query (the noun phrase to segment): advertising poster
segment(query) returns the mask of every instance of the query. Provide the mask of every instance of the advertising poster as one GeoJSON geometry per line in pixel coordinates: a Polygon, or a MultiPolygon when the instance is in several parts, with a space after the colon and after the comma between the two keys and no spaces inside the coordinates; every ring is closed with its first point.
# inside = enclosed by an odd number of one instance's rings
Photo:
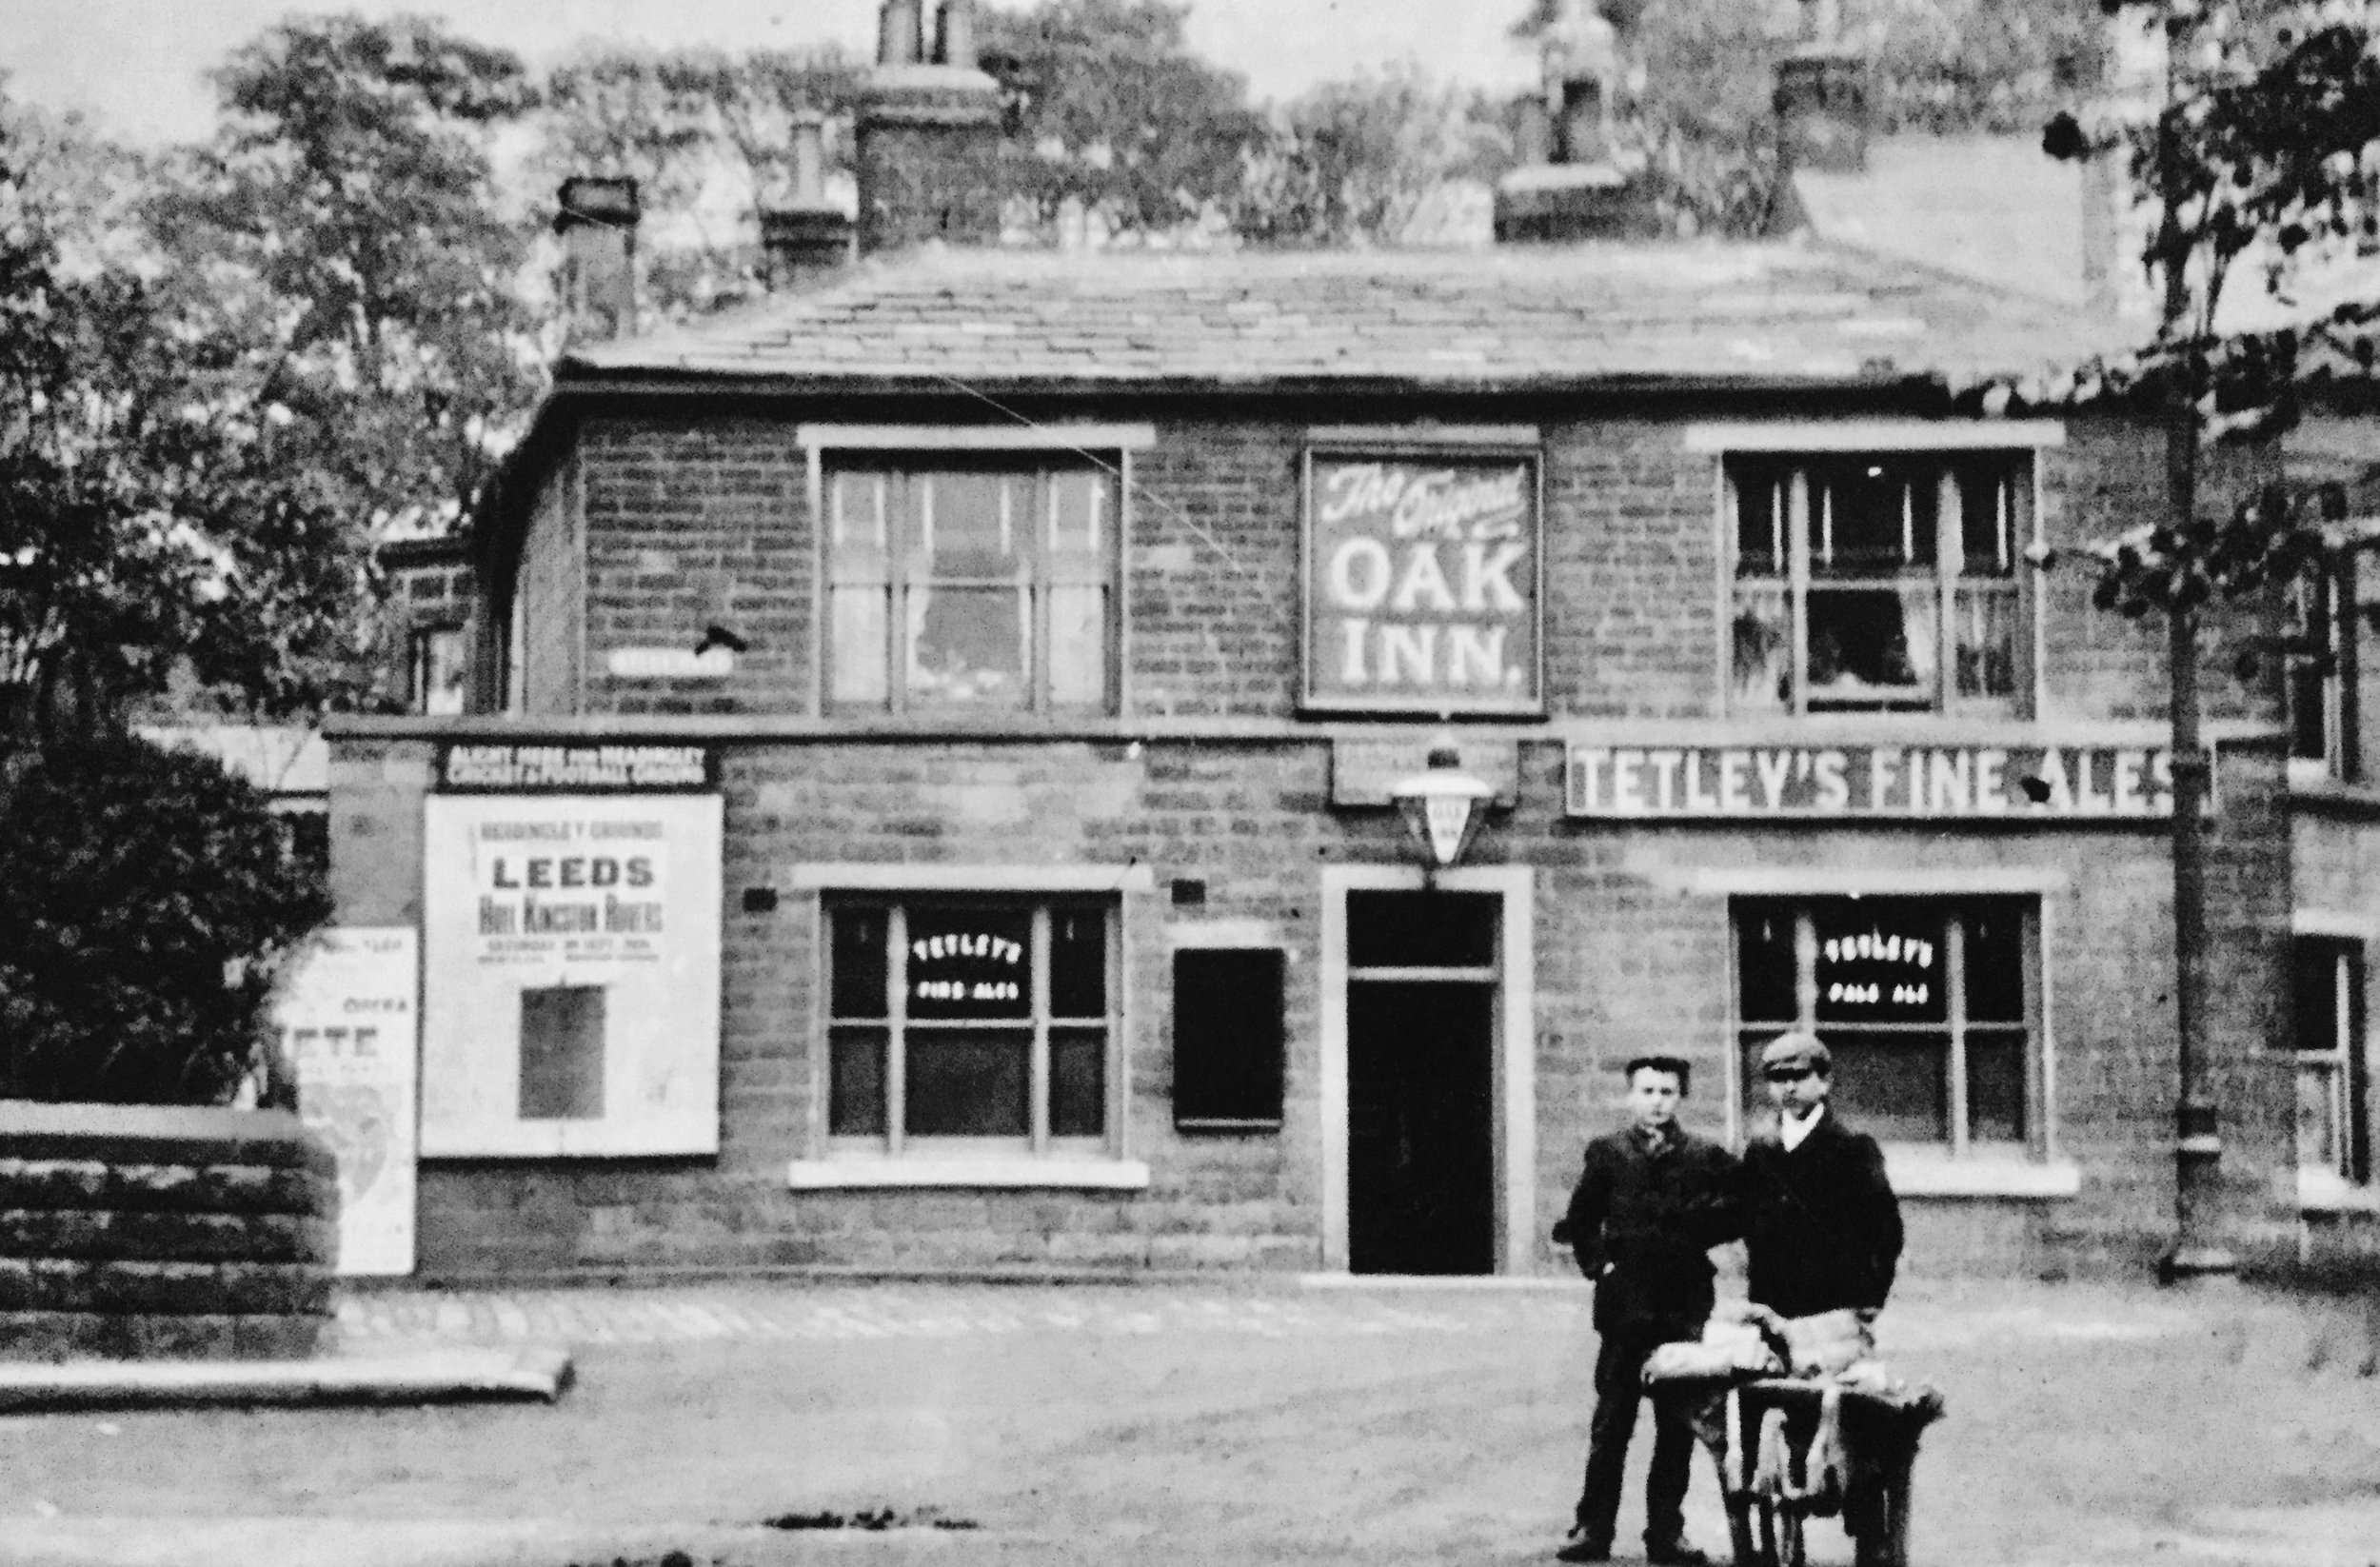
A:
{"type": "Polygon", "coordinates": [[[1325,710],[1446,713],[1534,713],[1541,708],[1538,495],[1536,458],[1509,453],[1468,453],[1380,458],[1317,453],[1310,458],[1307,482],[1305,706],[1325,710]]]}
{"type": "Polygon", "coordinates": [[[717,1151],[722,803],[717,796],[526,794],[434,796],[426,803],[424,1151],[431,1156],[692,1154],[717,1151]]]}
{"type": "Polygon", "coordinates": [[[287,979],[277,1009],[284,1051],[297,1075],[302,1119],[329,1145],[337,1160],[340,1191],[338,1271],[342,1276],[404,1276],[414,1271],[417,1052],[417,937],[412,927],[330,928],[287,979]]]}

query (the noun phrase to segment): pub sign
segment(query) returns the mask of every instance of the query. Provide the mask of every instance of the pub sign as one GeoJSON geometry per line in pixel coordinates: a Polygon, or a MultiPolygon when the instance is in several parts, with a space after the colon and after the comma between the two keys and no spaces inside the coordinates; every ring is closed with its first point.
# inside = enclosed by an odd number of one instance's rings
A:
{"type": "Polygon", "coordinates": [[[1473,450],[1394,454],[1316,450],[1308,454],[1305,488],[1304,653],[1303,705],[1309,709],[1365,712],[1536,714],[1542,709],[1539,463],[1532,452],[1473,450]]]}

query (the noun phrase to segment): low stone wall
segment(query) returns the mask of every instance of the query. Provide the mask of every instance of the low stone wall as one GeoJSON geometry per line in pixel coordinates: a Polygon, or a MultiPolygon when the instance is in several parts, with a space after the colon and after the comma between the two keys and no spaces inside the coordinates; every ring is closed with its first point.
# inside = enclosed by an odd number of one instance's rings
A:
{"type": "Polygon", "coordinates": [[[0,1357],[14,1359],[277,1359],[307,1356],[319,1349],[331,1314],[338,1187],[332,1155],[288,1112],[0,1101],[0,1357]]]}

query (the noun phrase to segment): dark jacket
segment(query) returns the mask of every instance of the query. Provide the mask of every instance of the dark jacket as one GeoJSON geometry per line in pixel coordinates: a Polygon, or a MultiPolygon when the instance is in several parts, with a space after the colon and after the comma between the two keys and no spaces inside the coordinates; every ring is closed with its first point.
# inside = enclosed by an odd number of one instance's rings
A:
{"type": "Polygon", "coordinates": [[[1634,1126],[1588,1143],[1581,1179],[1552,1239],[1572,1244],[1582,1272],[1597,1284],[1593,1316],[1597,1332],[1637,1327],[1678,1338],[1692,1335],[1711,1314],[1714,1269],[1706,1252],[1742,1233],[1735,1204],[1735,1160],[1725,1149],[1672,1127],[1657,1153],[1634,1126]]]}
{"type": "Polygon", "coordinates": [[[1881,1307],[1892,1286],[1903,1243],[1902,1222],[1878,1145],[1872,1138],[1844,1126],[1831,1105],[1802,1143],[1789,1152],[1773,1130],[1748,1143],[1742,1156],[1741,1177],[1750,1299],[1787,1318],[1803,1317],[1837,1309],[1881,1307]]]}

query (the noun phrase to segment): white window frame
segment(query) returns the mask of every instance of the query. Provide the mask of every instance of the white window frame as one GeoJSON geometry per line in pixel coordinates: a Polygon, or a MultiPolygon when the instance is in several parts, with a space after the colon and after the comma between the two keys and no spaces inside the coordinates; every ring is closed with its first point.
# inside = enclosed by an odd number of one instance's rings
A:
{"type": "Polygon", "coordinates": [[[1893,1188],[1904,1198],[2066,1200],[2081,1191],[2080,1167],[2060,1150],[2057,1119],[2055,1009],[2050,954],[2054,952],[2058,905],[2073,884],[2064,872],[2014,866],[1945,872],[1785,867],[1709,867],[1691,875],[1682,890],[1714,900],[1728,956],[1722,1059],[1727,1062],[1727,1136],[1737,1146],[1751,1134],[1742,1111],[1745,1101],[1735,952],[1734,899],[1812,899],[1868,895],[1947,900],[2014,896],[2034,900],[2027,1009],[2031,1048],[2028,1078],[2029,1141],[2024,1145],[1986,1143],[1954,1154],[1950,1144],[1888,1142],[1882,1145],[1893,1188]]]}
{"type": "MultiPolygon", "coordinates": [[[[1142,1190],[1151,1181],[1147,1162],[1128,1157],[1131,1003],[1127,955],[1134,898],[1155,889],[1151,867],[1137,863],[1042,867],[810,863],[791,867],[789,884],[807,893],[815,956],[811,1122],[807,1153],[788,1163],[787,1183],[794,1189],[935,1188],[1142,1190]],[[1099,899],[1109,906],[1105,1128],[1098,1145],[1039,1136],[1019,1146],[1006,1140],[902,1138],[897,1097],[887,1105],[887,1132],[883,1138],[832,1137],[827,1121],[831,1073],[828,923],[830,906],[840,899],[895,903],[955,897],[1039,905],[1054,901],[1099,899]]],[[[1039,1065],[1037,1045],[1034,1125],[1045,1131],[1046,1072],[1039,1065]]],[[[886,1067],[888,1093],[898,1067],[897,1052],[888,1041],[886,1067]]]]}
{"type": "MultiPolygon", "coordinates": [[[[1129,605],[1135,505],[1134,454],[1156,445],[1155,426],[1145,423],[975,425],[883,425],[814,423],[796,426],[796,442],[804,451],[813,580],[817,586],[811,644],[812,715],[869,716],[833,704],[829,695],[832,625],[826,470],[837,456],[865,457],[907,453],[946,463],[971,457],[1073,456],[1111,471],[1117,493],[1108,716],[1131,711],[1131,620],[1129,605]]],[[[1046,681],[1038,674],[1028,707],[976,711],[952,706],[906,710],[901,695],[905,669],[887,648],[888,704],[880,717],[924,723],[971,722],[1047,723],[1046,681]]],[[[1036,663],[1044,657],[1045,640],[1037,635],[1036,663]]],[[[888,643],[899,638],[898,622],[887,626],[888,643]]]]}
{"type": "Polygon", "coordinates": [[[2369,962],[2375,931],[2364,922],[2300,910],[2292,919],[2292,943],[2316,940],[2335,947],[2334,1040],[2326,1050],[2292,1049],[2292,1103],[2296,1103],[2303,1076],[2310,1067],[2330,1074],[2336,1158],[2329,1163],[2305,1163],[2303,1146],[2297,1149],[2297,1177],[2301,1208],[2316,1211],[2349,1209],[2380,1210],[2380,1187],[2371,1180],[2373,1066],[2366,996],[2357,988],[2370,985],[2369,962]],[[2361,1077],[2364,1124],[2355,1123],[2356,1078],[2361,1077]],[[2363,1141],[2367,1167],[2358,1173],[2354,1158],[2359,1139],[2363,1141]]]}
{"type": "MultiPolygon", "coordinates": [[[[2041,712],[2046,644],[2038,587],[2029,565],[2046,546],[2047,528],[2042,450],[2066,445],[2066,426],[2056,421],[2022,420],[1961,423],[1893,419],[1706,422],[1685,426],[1681,446],[1687,453],[1713,457],[1714,540],[1719,567],[1716,584],[1716,711],[1734,711],[1734,625],[1736,608],[1735,498],[1728,465],[1732,459],[1872,455],[1902,459],[1990,452],[2029,453],[2029,480],[2020,485],[2029,515],[2031,538],[2011,540],[2023,561],[2014,569],[2020,670],[2013,699],[1966,699],[1970,710],[2013,709],[2010,716],[2030,721],[2041,712]]],[[[1786,608],[1792,626],[1793,718],[1807,715],[1807,493],[1803,468],[1793,487],[1804,499],[1793,517],[1786,608]]],[[[1935,663],[1940,694],[1931,708],[1896,710],[1909,716],[1957,717],[1961,710],[1952,656],[1956,551],[1937,550],[1937,576],[1944,601],[1936,616],[1942,649],[1935,663]]],[[[1843,716],[1874,718],[1885,709],[1846,708],[1843,716]]],[[[1947,533],[1955,525],[1945,509],[1938,526],[1947,533]]]]}
{"type": "Polygon", "coordinates": [[[2345,748],[2343,685],[2341,678],[2342,631],[2337,585],[2328,573],[2316,572],[2298,578],[2290,588],[2291,647],[2287,657],[2290,677],[2285,687],[2289,703],[2290,744],[2289,779],[2295,785],[2343,780],[2345,748]],[[2298,708],[2298,680],[2309,663],[2320,665],[2319,698],[2322,748],[2320,756],[2303,756],[2297,751],[2298,724],[2305,716],[2298,708]]]}

